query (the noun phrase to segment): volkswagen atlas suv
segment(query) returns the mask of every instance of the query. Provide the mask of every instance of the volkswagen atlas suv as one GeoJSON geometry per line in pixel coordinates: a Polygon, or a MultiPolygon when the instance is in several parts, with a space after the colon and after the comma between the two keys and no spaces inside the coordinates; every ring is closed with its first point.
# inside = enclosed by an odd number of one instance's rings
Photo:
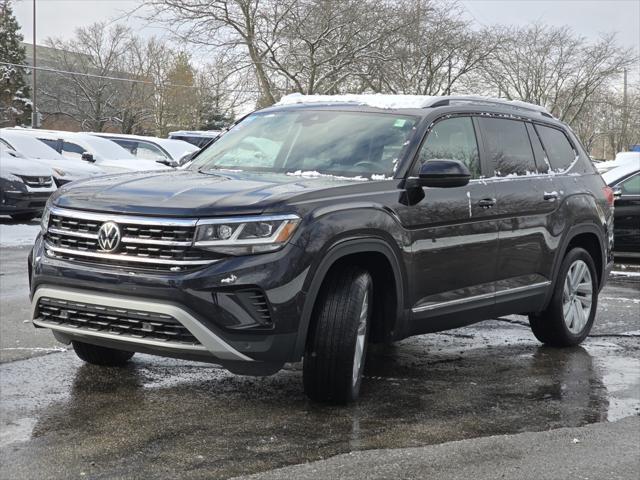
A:
{"type": "Polygon", "coordinates": [[[308,396],[318,401],[347,402],[358,397],[368,344],[460,327],[506,314],[528,315],[534,335],[543,343],[558,347],[580,344],[594,323],[598,297],[612,264],[612,195],[571,129],[541,108],[527,104],[472,97],[354,96],[337,97],[293,95],[274,106],[248,115],[197,155],[185,170],[127,173],[80,181],[58,189],[49,202],[28,264],[34,326],[50,329],[59,341],[72,345],[80,359],[99,365],[122,365],[138,352],[217,363],[237,374],[264,375],[278,371],[285,362],[303,362],[303,384],[308,396]]]}

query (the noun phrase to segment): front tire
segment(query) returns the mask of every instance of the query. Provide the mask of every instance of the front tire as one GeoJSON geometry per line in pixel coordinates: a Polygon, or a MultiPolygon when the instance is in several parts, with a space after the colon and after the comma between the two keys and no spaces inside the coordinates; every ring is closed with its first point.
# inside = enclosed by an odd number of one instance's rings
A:
{"type": "Polygon", "coordinates": [[[73,348],[77,356],[84,361],[91,364],[103,366],[121,366],[127,363],[135,353],[133,352],[119,350],[85,343],[76,341],[72,341],[73,348]]]}
{"type": "Polygon", "coordinates": [[[597,308],[598,293],[597,276],[593,260],[587,251],[581,248],[575,248],[567,253],[561,265],[554,289],[554,293],[547,309],[540,313],[529,316],[530,325],[534,334],[538,340],[545,344],[558,347],[566,347],[578,345],[587,337],[593,325],[597,308]]]}
{"type": "Polygon", "coordinates": [[[351,266],[333,273],[326,280],[314,310],[303,366],[304,390],[308,397],[315,401],[344,404],[356,400],[359,396],[370,328],[371,311],[373,303],[373,284],[370,274],[362,268],[351,266]]]}

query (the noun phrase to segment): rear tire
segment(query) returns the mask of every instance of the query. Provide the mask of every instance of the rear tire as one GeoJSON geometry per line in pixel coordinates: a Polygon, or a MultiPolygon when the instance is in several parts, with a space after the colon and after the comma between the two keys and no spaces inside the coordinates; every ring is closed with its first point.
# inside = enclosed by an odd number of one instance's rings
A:
{"type": "Polygon", "coordinates": [[[327,278],[314,309],[303,365],[304,390],[309,398],[316,401],[343,404],[356,400],[359,394],[366,354],[373,300],[373,284],[370,274],[364,269],[354,266],[350,266],[333,273],[327,278]]]}
{"type": "Polygon", "coordinates": [[[29,221],[39,216],[39,214],[35,213],[22,213],[20,214],[14,214],[10,215],[12,219],[16,221],[20,221],[24,222],[29,221]]]}
{"type": "Polygon", "coordinates": [[[546,310],[540,313],[529,316],[530,326],[536,338],[545,344],[557,347],[566,347],[578,345],[587,337],[593,325],[597,308],[598,293],[597,276],[594,262],[588,252],[581,248],[574,248],[565,255],[556,280],[552,298],[546,310]]]}
{"type": "Polygon", "coordinates": [[[121,366],[127,363],[135,353],[132,352],[120,350],[74,341],[71,343],[77,356],[84,361],[91,364],[105,366],[121,366]]]}

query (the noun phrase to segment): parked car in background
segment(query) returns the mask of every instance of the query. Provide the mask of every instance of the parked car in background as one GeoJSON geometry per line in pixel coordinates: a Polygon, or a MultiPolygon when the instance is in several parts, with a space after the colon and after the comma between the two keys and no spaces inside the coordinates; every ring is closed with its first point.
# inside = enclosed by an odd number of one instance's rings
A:
{"type": "Polygon", "coordinates": [[[602,175],[604,180],[613,190],[615,200],[614,221],[614,252],[619,256],[640,258],[640,165],[629,163],[610,170],[602,175]]]}
{"type": "Polygon", "coordinates": [[[167,166],[152,160],[138,159],[121,147],[113,142],[87,133],[34,129],[17,129],[13,129],[22,132],[40,140],[66,158],[77,161],[83,161],[94,164],[106,172],[111,173],[168,169],[167,166]]]}
{"type": "Polygon", "coordinates": [[[605,161],[597,163],[596,166],[597,170],[601,173],[604,173],[617,167],[628,165],[633,165],[640,169],[640,152],[630,151],[632,152],[619,152],[614,160],[610,161],[605,161]]]}
{"type": "Polygon", "coordinates": [[[0,142],[16,152],[22,157],[27,158],[34,159],[46,164],[52,169],[55,182],[58,187],[66,183],[84,178],[92,177],[105,174],[105,171],[98,167],[87,162],[79,162],[75,160],[69,160],[41,141],[34,137],[14,129],[0,129],[0,142]]]}
{"type": "Polygon", "coordinates": [[[41,162],[23,157],[18,153],[0,142],[0,215],[10,215],[14,220],[27,221],[40,215],[49,197],[57,188],[53,179],[53,172],[49,166],[41,162]]]}
{"type": "Polygon", "coordinates": [[[205,131],[175,131],[169,133],[169,139],[183,140],[192,144],[198,147],[198,148],[202,148],[209,144],[214,139],[218,137],[223,131],[209,130],[205,131]]]}
{"type": "Polygon", "coordinates": [[[140,159],[153,160],[171,167],[176,167],[185,163],[193,153],[199,151],[200,148],[191,143],[182,140],[157,138],[157,137],[107,133],[90,133],[93,135],[110,140],[119,145],[135,157],[140,159]]]}

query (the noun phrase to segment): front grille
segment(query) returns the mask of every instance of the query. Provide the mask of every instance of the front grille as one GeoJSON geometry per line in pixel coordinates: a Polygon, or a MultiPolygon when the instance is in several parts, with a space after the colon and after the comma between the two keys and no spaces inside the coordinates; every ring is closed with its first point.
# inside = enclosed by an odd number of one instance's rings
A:
{"type": "Polygon", "coordinates": [[[20,177],[27,186],[31,188],[48,188],[52,186],[53,180],[51,176],[47,177],[45,176],[41,177],[37,176],[25,176],[21,175],[20,177]]]}
{"type": "Polygon", "coordinates": [[[97,305],[43,297],[37,303],[36,317],[48,323],[69,327],[76,328],[80,331],[107,333],[127,337],[192,345],[200,345],[199,341],[181,324],[171,316],[162,314],[97,305]]]}
{"type": "Polygon", "coordinates": [[[154,270],[179,271],[211,263],[219,259],[219,255],[193,247],[193,239],[195,232],[195,221],[168,220],[129,216],[96,214],[58,209],[52,209],[45,239],[48,255],[62,259],[103,265],[154,270]],[[120,231],[120,240],[116,248],[107,250],[102,248],[99,241],[99,231],[104,222],[116,222],[120,231]]]}

